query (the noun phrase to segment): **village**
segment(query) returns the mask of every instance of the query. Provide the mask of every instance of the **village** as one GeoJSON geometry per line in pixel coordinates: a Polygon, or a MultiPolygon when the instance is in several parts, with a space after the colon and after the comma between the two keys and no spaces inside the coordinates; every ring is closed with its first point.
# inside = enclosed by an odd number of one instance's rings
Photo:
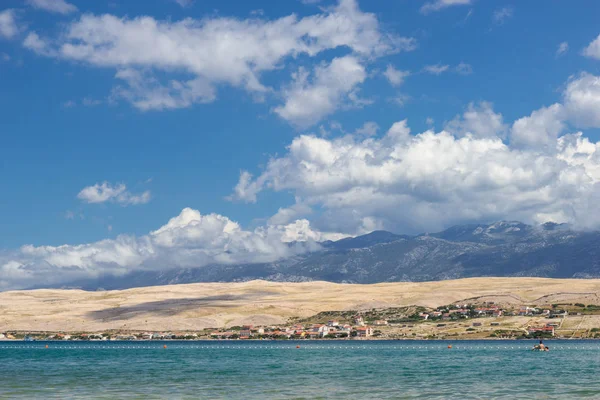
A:
{"type": "Polygon", "coordinates": [[[314,340],[341,339],[351,340],[400,339],[515,339],[538,338],[600,338],[600,323],[600,307],[580,304],[550,305],[546,307],[520,306],[514,307],[485,302],[481,304],[461,303],[429,309],[422,307],[407,307],[395,309],[370,310],[359,312],[354,311],[324,312],[303,320],[297,320],[283,326],[258,326],[250,325],[232,326],[225,329],[206,329],[202,331],[180,332],[122,331],[69,333],[65,332],[0,332],[0,340],[114,341],[125,340],[314,340]],[[587,319],[588,323],[582,324],[587,319]]]}

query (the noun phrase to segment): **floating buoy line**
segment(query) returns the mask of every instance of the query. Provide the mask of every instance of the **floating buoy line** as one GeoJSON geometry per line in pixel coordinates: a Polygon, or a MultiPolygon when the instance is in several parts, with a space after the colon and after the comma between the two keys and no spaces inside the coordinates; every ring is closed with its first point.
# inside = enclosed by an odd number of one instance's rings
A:
{"type": "MultiPolygon", "coordinates": [[[[144,350],[173,349],[177,350],[186,349],[213,350],[247,350],[251,349],[262,350],[286,350],[291,349],[314,350],[367,350],[371,351],[382,350],[433,351],[438,351],[451,349],[455,351],[467,350],[469,351],[488,350],[531,350],[532,346],[514,345],[463,345],[459,344],[425,345],[335,345],[312,344],[248,345],[243,344],[229,345],[203,345],[159,344],[155,345],[139,344],[106,344],[102,345],[88,344],[77,345],[58,343],[52,343],[40,345],[30,344],[24,345],[20,344],[0,343],[0,351],[5,350],[125,350],[129,349],[136,350],[144,350]]],[[[600,345],[551,345],[551,351],[568,350],[600,350],[600,345]]]]}

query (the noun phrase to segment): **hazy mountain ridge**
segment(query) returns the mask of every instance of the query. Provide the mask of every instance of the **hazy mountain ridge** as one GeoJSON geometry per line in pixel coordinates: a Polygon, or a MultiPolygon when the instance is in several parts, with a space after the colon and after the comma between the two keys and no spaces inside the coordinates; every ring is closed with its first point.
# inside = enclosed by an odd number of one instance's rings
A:
{"type": "Polygon", "coordinates": [[[68,286],[94,290],[99,288],[118,289],[142,286],[202,282],[230,282],[262,279],[283,282],[298,282],[316,280],[350,283],[368,283],[402,281],[423,281],[485,276],[531,276],[561,278],[600,278],[600,232],[577,232],[567,225],[551,224],[533,226],[514,221],[500,221],[492,224],[459,225],[437,233],[413,236],[399,235],[383,231],[377,231],[358,237],[321,243],[321,250],[272,263],[232,265],[212,265],[200,268],[176,268],[159,271],[137,271],[121,277],[108,276],[91,281],[74,282],[68,286]]]}

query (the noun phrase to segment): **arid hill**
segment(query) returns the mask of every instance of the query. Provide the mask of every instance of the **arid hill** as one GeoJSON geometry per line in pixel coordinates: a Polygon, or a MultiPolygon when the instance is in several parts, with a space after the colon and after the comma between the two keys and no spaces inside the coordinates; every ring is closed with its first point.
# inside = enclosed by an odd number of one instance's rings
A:
{"type": "Polygon", "coordinates": [[[415,283],[388,283],[367,285],[339,284],[326,282],[282,283],[259,281],[239,283],[206,283],[149,287],[115,291],[46,290],[0,292],[0,332],[9,330],[32,331],[100,331],[113,329],[130,330],[198,330],[245,324],[264,325],[286,323],[290,317],[307,317],[323,311],[372,309],[416,305],[431,307],[467,300],[472,302],[493,301],[502,304],[543,304],[567,302],[571,303],[600,304],[600,280],[591,280],[531,278],[472,278],[468,279],[415,283]]]}

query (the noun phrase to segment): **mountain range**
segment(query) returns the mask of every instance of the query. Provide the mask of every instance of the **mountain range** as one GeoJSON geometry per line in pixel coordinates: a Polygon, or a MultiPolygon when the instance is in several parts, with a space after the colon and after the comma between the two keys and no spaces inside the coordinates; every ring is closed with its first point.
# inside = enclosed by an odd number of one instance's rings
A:
{"type": "Polygon", "coordinates": [[[106,289],[122,289],[134,287],[201,282],[221,282],[244,281],[258,279],[293,282],[319,280],[346,283],[369,283],[403,281],[425,281],[488,276],[508,277],[515,276],[565,278],[600,278],[600,231],[578,231],[567,225],[550,223],[534,226],[514,221],[501,221],[489,224],[457,225],[441,232],[411,236],[379,231],[356,237],[333,241],[321,242],[320,250],[271,263],[231,265],[211,265],[200,268],[166,268],[160,271],[136,271],[123,276],[105,276],[91,280],[73,282],[67,286],[89,290],[106,289]]]}

